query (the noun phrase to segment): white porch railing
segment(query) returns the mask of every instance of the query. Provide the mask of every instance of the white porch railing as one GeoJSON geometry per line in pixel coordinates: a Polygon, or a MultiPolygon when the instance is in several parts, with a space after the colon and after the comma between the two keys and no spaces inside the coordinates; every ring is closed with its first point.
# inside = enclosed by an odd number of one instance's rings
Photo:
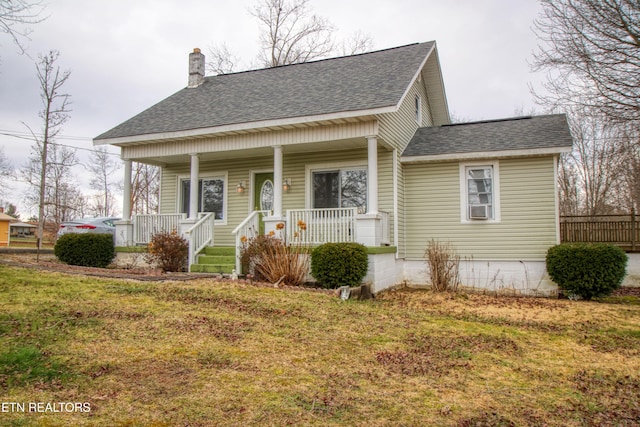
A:
{"type": "Polygon", "coordinates": [[[333,208],[331,209],[321,209],[287,210],[287,217],[286,238],[289,243],[311,245],[318,245],[330,242],[357,242],[356,227],[356,222],[357,208],[333,208]]]}
{"type": "Polygon", "coordinates": [[[231,232],[235,235],[236,249],[236,271],[238,274],[242,274],[241,259],[241,252],[243,245],[243,238],[248,239],[257,236],[260,232],[260,223],[264,215],[270,215],[272,211],[261,210],[254,211],[231,232]]]}
{"type": "Polygon", "coordinates": [[[134,244],[147,244],[151,241],[151,237],[155,234],[161,232],[170,232],[174,230],[178,232],[180,231],[180,221],[186,219],[186,214],[153,214],[149,215],[133,215],[133,222],[134,244]]]}
{"type": "Polygon", "coordinates": [[[214,231],[215,213],[210,212],[199,215],[200,219],[190,228],[184,232],[184,236],[189,243],[189,248],[188,265],[190,270],[192,264],[194,264],[196,255],[208,245],[213,245],[214,235],[214,231]]]}

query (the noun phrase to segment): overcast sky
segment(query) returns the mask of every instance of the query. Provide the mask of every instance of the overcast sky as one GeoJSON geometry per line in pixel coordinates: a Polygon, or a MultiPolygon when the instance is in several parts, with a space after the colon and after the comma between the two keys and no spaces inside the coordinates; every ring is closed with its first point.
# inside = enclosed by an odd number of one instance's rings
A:
{"type": "MultiPolygon", "coordinates": [[[[37,130],[42,126],[38,116],[41,106],[34,62],[38,55],[54,49],[60,52],[58,66],[72,72],[64,90],[71,95],[71,118],[64,127],[59,143],[90,149],[94,138],[187,85],[188,52],[199,46],[206,55],[210,45],[224,43],[248,64],[256,56],[259,34],[256,20],[247,12],[258,0],[50,0],[44,12],[46,20],[32,27],[31,41],[25,41],[29,57],[21,54],[7,35],[0,33],[0,144],[15,167],[23,165],[29,156],[31,141],[1,134],[28,132],[23,122],[37,130]]],[[[433,40],[437,43],[450,112],[458,118],[473,120],[512,117],[520,110],[528,113],[535,107],[528,89],[529,83],[538,86],[542,76],[530,73],[528,62],[537,42],[531,28],[542,7],[536,0],[311,0],[312,11],[329,19],[337,28],[337,38],[347,38],[357,30],[372,37],[375,50],[433,40]]],[[[21,202],[20,185],[16,183],[13,193],[6,199],[19,204],[19,211],[25,214],[28,210],[21,202]]],[[[86,193],[90,193],[85,173],[80,168],[76,172],[86,193]]],[[[81,150],[77,152],[82,161],[88,161],[88,151],[81,150]]]]}

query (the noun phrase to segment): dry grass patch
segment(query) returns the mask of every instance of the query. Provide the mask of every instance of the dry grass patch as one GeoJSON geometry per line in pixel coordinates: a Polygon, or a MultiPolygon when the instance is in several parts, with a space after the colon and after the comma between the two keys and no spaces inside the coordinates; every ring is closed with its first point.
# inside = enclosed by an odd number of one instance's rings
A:
{"type": "Polygon", "coordinates": [[[90,402],[92,412],[62,414],[0,413],[0,425],[167,425],[176,426],[241,425],[313,425],[384,426],[388,425],[499,426],[549,425],[553,426],[640,425],[637,403],[640,399],[640,306],[632,305],[407,291],[389,292],[370,302],[341,301],[328,295],[203,280],[185,283],[142,283],[50,274],[0,266],[0,393],[6,402],[90,402]]]}

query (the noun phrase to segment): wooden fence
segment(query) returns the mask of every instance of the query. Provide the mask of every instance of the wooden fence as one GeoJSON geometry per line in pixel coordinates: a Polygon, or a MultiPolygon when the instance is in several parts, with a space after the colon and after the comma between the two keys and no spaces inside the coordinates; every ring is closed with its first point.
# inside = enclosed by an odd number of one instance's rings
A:
{"type": "Polygon", "coordinates": [[[617,245],[628,251],[634,252],[640,249],[640,220],[636,215],[633,210],[630,215],[608,215],[586,216],[560,216],[560,233],[562,242],[578,242],[607,243],[617,245]]]}

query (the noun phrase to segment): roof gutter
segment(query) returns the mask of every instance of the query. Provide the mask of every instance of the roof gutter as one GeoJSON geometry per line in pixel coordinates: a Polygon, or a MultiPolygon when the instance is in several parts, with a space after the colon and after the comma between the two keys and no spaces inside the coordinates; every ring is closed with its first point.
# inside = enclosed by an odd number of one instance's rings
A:
{"type": "Polygon", "coordinates": [[[439,162],[458,161],[476,160],[485,159],[498,159],[522,157],[529,157],[551,155],[563,153],[568,153],[572,151],[572,146],[562,146],[558,147],[552,147],[532,149],[509,150],[455,153],[450,153],[434,155],[406,156],[401,156],[401,163],[406,164],[433,163],[439,162]]]}
{"type": "Polygon", "coordinates": [[[211,127],[196,129],[190,129],[181,131],[147,134],[111,138],[93,139],[93,145],[123,145],[150,142],[158,142],[167,140],[188,139],[192,139],[215,136],[219,134],[265,130],[269,128],[302,125],[327,121],[365,117],[394,112],[397,111],[398,105],[382,107],[373,109],[352,111],[334,113],[312,116],[308,116],[250,122],[211,127]]]}

